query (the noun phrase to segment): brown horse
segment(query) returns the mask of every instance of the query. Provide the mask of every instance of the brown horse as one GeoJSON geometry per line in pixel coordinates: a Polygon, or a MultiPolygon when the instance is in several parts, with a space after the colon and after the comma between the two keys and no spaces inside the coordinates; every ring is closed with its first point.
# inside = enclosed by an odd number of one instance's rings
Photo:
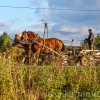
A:
{"type": "MultiPolygon", "coordinates": [[[[22,59],[22,62],[24,62],[24,63],[29,63],[29,54],[31,58],[33,56],[34,57],[33,53],[35,53],[35,51],[33,50],[33,48],[31,48],[31,51],[29,50],[29,44],[23,44],[21,43],[21,36],[22,34],[16,34],[13,41],[12,46],[16,46],[19,45],[18,47],[20,47],[24,49],[23,56],[25,57],[22,59]],[[19,44],[20,44],[20,45],[19,44]]],[[[34,44],[31,45],[33,47],[34,44]]],[[[33,62],[35,59],[33,59],[33,62]]]]}
{"type": "Polygon", "coordinates": [[[45,39],[38,36],[39,35],[31,31],[26,31],[28,32],[24,31],[22,34],[21,39],[22,43],[29,41],[27,42],[33,42],[31,43],[35,45],[32,46],[32,50],[35,51],[36,56],[37,55],[41,54],[39,53],[42,52],[48,54],[53,52],[53,50],[57,52],[61,52],[64,51],[64,43],[60,40],[56,38],[51,38],[45,39]]]}
{"type": "Polygon", "coordinates": [[[47,39],[45,39],[38,36],[39,35],[31,31],[27,31],[28,32],[25,31],[22,33],[21,40],[25,42],[25,41],[28,41],[28,42],[33,41],[35,46],[39,47],[39,48],[41,48],[41,49],[47,49],[47,48],[43,48],[43,45],[44,45],[52,49],[51,49],[59,52],[59,51],[64,51],[64,43],[60,40],[56,38],[47,38],[47,39]],[[38,43],[35,42],[38,42],[38,43]],[[40,43],[38,44],[38,43],[40,43]]]}
{"type": "Polygon", "coordinates": [[[22,34],[15,34],[14,40],[13,41],[12,46],[18,45],[20,42],[22,34]]]}
{"type": "MultiPolygon", "coordinates": [[[[14,40],[13,41],[12,46],[15,46],[20,44],[25,51],[25,55],[28,55],[29,53],[29,44],[22,44],[21,42],[21,38],[22,34],[15,34],[14,40]]],[[[33,46],[33,45],[32,44],[32,46],[33,46]]]]}

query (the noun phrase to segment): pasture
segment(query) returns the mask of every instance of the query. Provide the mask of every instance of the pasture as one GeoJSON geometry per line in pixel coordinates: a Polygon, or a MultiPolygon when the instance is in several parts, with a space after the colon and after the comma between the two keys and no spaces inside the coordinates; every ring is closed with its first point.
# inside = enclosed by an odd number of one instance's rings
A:
{"type": "Polygon", "coordinates": [[[100,66],[86,66],[88,67],[80,66],[79,67],[73,66],[61,66],[57,67],[53,62],[52,64],[47,66],[45,65],[40,66],[35,64],[31,66],[26,65],[22,63],[18,63],[18,62],[12,59],[0,59],[0,100],[100,100],[100,66]]]}

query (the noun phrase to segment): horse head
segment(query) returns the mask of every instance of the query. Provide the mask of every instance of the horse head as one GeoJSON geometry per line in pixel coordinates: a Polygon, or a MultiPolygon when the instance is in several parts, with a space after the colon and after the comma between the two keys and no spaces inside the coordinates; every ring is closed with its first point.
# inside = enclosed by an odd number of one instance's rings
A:
{"type": "Polygon", "coordinates": [[[27,41],[28,39],[28,35],[26,31],[24,31],[22,32],[21,41],[27,41]]]}
{"type": "Polygon", "coordinates": [[[35,37],[36,39],[37,34],[35,32],[29,31],[25,32],[27,31],[23,31],[21,38],[22,41],[30,41],[34,39],[35,37]]]}
{"type": "Polygon", "coordinates": [[[14,40],[13,41],[12,46],[16,46],[14,45],[20,44],[21,36],[21,34],[15,34],[14,40]]]}

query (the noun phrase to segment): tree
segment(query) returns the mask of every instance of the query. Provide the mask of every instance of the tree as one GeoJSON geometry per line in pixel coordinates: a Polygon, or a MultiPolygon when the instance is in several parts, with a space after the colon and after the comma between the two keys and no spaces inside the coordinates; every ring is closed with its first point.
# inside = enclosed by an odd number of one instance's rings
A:
{"type": "Polygon", "coordinates": [[[86,38],[81,42],[82,49],[88,49],[88,42],[86,38]]]}
{"type": "Polygon", "coordinates": [[[96,38],[95,39],[95,44],[96,48],[100,48],[100,34],[97,34],[96,38]]]}
{"type": "Polygon", "coordinates": [[[6,32],[4,32],[0,37],[0,51],[2,52],[6,50],[6,49],[11,47],[12,43],[12,41],[10,37],[8,36],[6,32]]]}
{"type": "MultiPolygon", "coordinates": [[[[96,38],[95,36],[95,43],[94,41],[95,49],[96,49],[100,48],[100,34],[97,34],[96,38]]],[[[88,49],[88,44],[87,46],[88,43],[86,39],[84,39],[81,44],[82,46],[82,48],[87,49],[88,49]]]]}

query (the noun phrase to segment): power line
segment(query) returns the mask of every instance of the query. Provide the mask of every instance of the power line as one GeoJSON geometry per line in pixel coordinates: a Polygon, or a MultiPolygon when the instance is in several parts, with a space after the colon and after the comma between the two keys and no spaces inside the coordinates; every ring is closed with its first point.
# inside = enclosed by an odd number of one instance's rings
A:
{"type": "Polygon", "coordinates": [[[89,11],[93,12],[96,11],[100,11],[99,9],[89,9],[91,10],[87,9],[73,9],[61,8],[37,8],[25,6],[26,7],[22,6],[24,7],[20,6],[0,6],[0,8],[9,8],[22,9],[42,9],[55,10],[60,10],[73,11],[84,11],[89,12],[89,11]]]}

